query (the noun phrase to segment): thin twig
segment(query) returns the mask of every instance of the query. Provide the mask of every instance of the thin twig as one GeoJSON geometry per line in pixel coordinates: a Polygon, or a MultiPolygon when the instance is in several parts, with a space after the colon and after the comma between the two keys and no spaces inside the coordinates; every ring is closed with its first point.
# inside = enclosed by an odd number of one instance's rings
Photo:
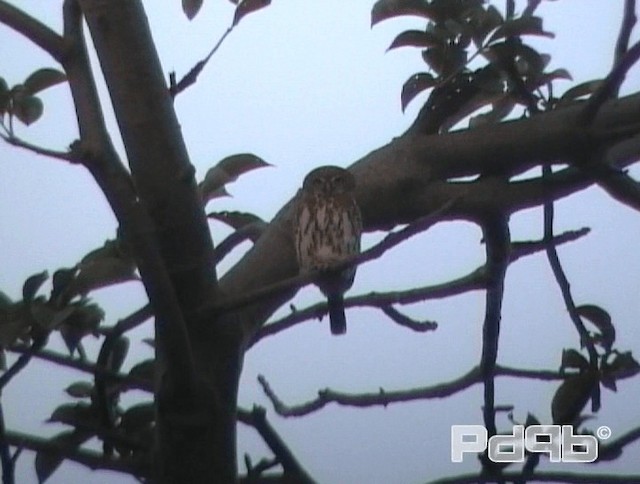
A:
{"type": "Polygon", "coordinates": [[[175,83],[175,73],[170,73],[170,86],[169,91],[171,96],[174,98],[179,94],[190,86],[196,83],[198,77],[215,52],[219,49],[223,42],[233,29],[235,25],[232,25],[226,30],[205,58],[196,63],[190,70],[179,82],[175,83]]]}
{"type": "Polygon", "coordinates": [[[2,464],[2,484],[14,484],[15,480],[14,472],[15,466],[15,462],[10,453],[10,445],[6,437],[6,430],[3,407],[0,401],[0,460],[2,464]]]}
{"type": "Polygon", "coordinates": [[[263,440],[271,450],[282,467],[287,478],[291,479],[302,484],[314,482],[307,473],[281,438],[266,419],[266,412],[264,408],[259,406],[254,406],[252,411],[238,409],[238,421],[243,423],[252,427],[259,433],[263,440]]]}
{"type": "Polygon", "coordinates": [[[609,100],[616,96],[619,91],[621,85],[624,81],[628,72],[640,58],[640,42],[637,42],[628,50],[616,64],[597,91],[591,96],[585,105],[581,114],[578,118],[578,124],[585,127],[591,125],[597,116],[603,105],[609,100]]]}
{"type": "Polygon", "coordinates": [[[23,353],[18,358],[11,367],[6,370],[0,377],[0,394],[5,387],[20,371],[26,367],[33,357],[35,355],[44,347],[47,341],[46,337],[40,338],[33,341],[32,345],[23,353]]]}
{"type": "MultiPolygon", "coordinates": [[[[430,386],[406,390],[387,391],[381,388],[377,392],[356,394],[341,392],[329,389],[319,390],[316,398],[307,402],[296,405],[286,405],[276,394],[264,376],[260,375],[258,380],[265,394],[271,402],[276,413],[284,417],[300,417],[318,411],[330,403],[336,403],[340,405],[357,407],[386,406],[392,404],[418,400],[441,398],[445,398],[462,391],[474,385],[482,382],[482,376],[480,366],[476,366],[460,377],[451,381],[430,386]]],[[[495,367],[495,376],[525,378],[546,381],[555,381],[564,379],[566,376],[557,371],[516,369],[499,366],[495,367]]]]}
{"type": "Polygon", "coordinates": [[[53,150],[35,145],[21,139],[15,136],[0,134],[0,136],[5,142],[14,146],[19,147],[40,155],[64,161],[75,164],[79,161],[74,156],[72,152],[65,152],[53,150]]]}
{"type": "MultiPolygon", "coordinates": [[[[619,33],[615,48],[613,67],[617,65],[627,53],[632,32],[637,20],[635,11],[636,7],[636,0],[625,0],[624,11],[619,33]]],[[[614,94],[617,96],[617,92],[614,94]]]]}
{"type": "MultiPolygon", "coordinates": [[[[585,344],[589,354],[590,365],[591,371],[597,371],[598,363],[598,355],[593,342],[579,315],[570,290],[570,284],[561,264],[555,245],[549,244],[546,249],[547,257],[555,278],[562,294],[564,302],[570,317],[580,337],[580,341],[585,344]]],[[[554,210],[554,205],[553,201],[546,201],[543,206],[544,228],[544,239],[551,241],[553,238],[554,210]]],[[[600,406],[600,386],[595,384],[592,396],[592,410],[597,411],[600,406]]],[[[549,166],[543,166],[543,178],[552,176],[552,168],[549,166]]]]}

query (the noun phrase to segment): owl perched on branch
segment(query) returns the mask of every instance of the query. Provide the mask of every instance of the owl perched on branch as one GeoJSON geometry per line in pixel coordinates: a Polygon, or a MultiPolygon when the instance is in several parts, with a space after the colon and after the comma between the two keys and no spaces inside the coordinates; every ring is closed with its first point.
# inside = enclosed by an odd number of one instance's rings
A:
{"type": "Polygon", "coordinates": [[[324,166],[315,169],[308,174],[304,180],[299,199],[294,223],[296,252],[299,266],[302,273],[317,270],[323,271],[315,283],[327,298],[331,331],[334,335],[346,333],[346,325],[343,298],[344,292],[352,286],[355,275],[356,267],[352,266],[342,270],[331,270],[335,265],[360,252],[360,239],[362,228],[361,214],[354,198],[355,180],[350,172],[342,168],[334,166],[324,166]]]}

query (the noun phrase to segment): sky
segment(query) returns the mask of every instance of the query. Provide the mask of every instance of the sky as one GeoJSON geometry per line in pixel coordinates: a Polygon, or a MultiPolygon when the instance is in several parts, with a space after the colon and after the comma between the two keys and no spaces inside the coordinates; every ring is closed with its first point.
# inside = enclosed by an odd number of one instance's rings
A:
{"type": "MultiPolygon", "coordinates": [[[[400,107],[400,87],[411,74],[425,70],[418,49],[385,50],[400,31],[424,26],[417,18],[391,20],[370,28],[371,0],[326,1],[275,0],[270,7],[246,17],[225,41],[195,85],[177,98],[176,109],[191,158],[200,178],[217,161],[236,152],[253,152],[275,166],[247,174],[228,188],[233,196],[210,203],[208,209],[249,211],[269,220],[299,187],[305,174],[318,165],[332,164],[346,166],[399,135],[411,124],[425,96],[417,98],[403,114],[400,107]]],[[[330,337],[326,322],[310,321],[255,346],[246,357],[239,398],[241,406],[264,405],[273,424],[311,475],[321,483],[413,483],[474,470],[475,460],[453,465],[449,458],[449,429],[452,424],[481,423],[482,394],[479,385],[445,400],[423,401],[364,410],[330,405],[306,418],[277,418],[257,383],[257,375],[264,374],[283,401],[293,404],[312,399],[323,387],[352,392],[404,389],[445,382],[463,374],[480,360],[484,296],[480,291],[441,301],[432,301],[400,308],[416,318],[438,321],[438,331],[418,335],[392,324],[381,313],[368,309],[348,311],[348,334],[341,338],[330,337]]],[[[23,282],[30,274],[70,265],[114,235],[116,223],[101,193],[85,169],[42,158],[0,143],[0,290],[18,300],[23,282]]],[[[640,333],[637,329],[640,253],[635,249],[640,228],[639,214],[612,201],[602,190],[592,188],[557,204],[557,231],[591,226],[590,236],[558,250],[577,302],[601,305],[613,314],[620,350],[640,352],[640,333]]],[[[578,347],[577,339],[544,256],[536,255],[511,265],[507,274],[499,363],[524,368],[557,369],[563,348],[578,347]]],[[[385,258],[360,267],[351,295],[438,283],[465,274],[484,262],[480,230],[472,224],[458,222],[441,224],[389,253],[385,258]]],[[[569,0],[542,3],[538,11],[556,39],[535,39],[534,45],[553,56],[551,67],[568,68],[576,83],[605,76],[610,66],[624,1],[569,0]]],[[[175,70],[179,78],[208,52],[233,19],[232,3],[222,0],[209,0],[191,23],[182,15],[179,1],[161,2],[144,2],[165,74],[175,70]]],[[[35,362],[3,392],[3,402],[8,428],[53,436],[63,427],[43,423],[56,405],[69,401],[62,388],[86,376],[35,362]]],[[[55,149],[63,149],[78,136],[69,94],[64,84],[44,92],[45,115],[37,124],[18,132],[28,140],[55,149]]],[[[21,82],[36,68],[56,66],[45,53],[0,25],[0,74],[10,85],[21,82]]],[[[516,418],[524,419],[528,411],[548,422],[555,385],[500,379],[497,386],[497,403],[514,406],[516,418]]],[[[639,423],[630,402],[640,396],[640,382],[621,381],[618,393],[603,391],[603,409],[592,426],[610,425],[614,437],[639,423]]],[[[98,291],[94,297],[107,309],[107,325],[142,305],[145,293],[137,283],[98,291]]],[[[49,483],[88,482],[134,482],[129,476],[91,472],[67,463],[49,483]]],[[[539,238],[543,232],[540,210],[530,210],[513,216],[510,227],[515,240],[539,238]]],[[[60,1],[12,0],[60,32],[60,1]]],[[[253,430],[239,425],[239,457],[248,452],[255,463],[268,453],[253,430]]],[[[592,471],[640,472],[640,444],[629,447],[627,459],[592,471]]],[[[140,340],[151,332],[149,324],[132,334],[133,344],[125,368],[153,354],[140,340]]],[[[18,482],[36,482],[30,453],[19,458],[18,482]]],[[[112,136],[119,150],[123,151],[102,79],[99,83],[112,136]]],[[[319,300],[321,294],[312,287],[302,290],[292,302],[300,309],[319,300]]],[[[622,89],[624,93],[640,89],[640,76],[636,67],[622,89]]],[[[223,262],[222,274],[249,248],[244,244],[223,262]]],[[[216,243],[229,233],[223,226],[211,224],[216,243]]],[[[366,235],[363,245],[370,246],[384,234],[366,235]]],[[[142,396],[133,392],[122,403],[138,402],[142,396]]],[[[89,354],[98,350],[100,341],[88,341],[89,354]]],[[[59,339],[52,337],[52,348],[64,351],[59,339]]],[[[573,84],[560,81],[556,86],[560,92],[573,84]]]]}

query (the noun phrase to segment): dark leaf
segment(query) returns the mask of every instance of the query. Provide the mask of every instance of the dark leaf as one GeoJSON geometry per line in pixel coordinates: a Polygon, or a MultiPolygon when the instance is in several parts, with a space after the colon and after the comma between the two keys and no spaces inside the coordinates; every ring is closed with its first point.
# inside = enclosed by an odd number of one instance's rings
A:
{"type": "Polygon", "coordinates": [[[31,304],[29,308],[34,321],[37,322],[38,326],[48,332],[57,329],[75,312],[75,306],[66,306],[61,308],[57,308],[40,301],[36,301],[31,304]]]}
{"type": "Polygon", "coordinates": [[[63,423],[72,426],[91,427],[97,424],[99,420],[95,408],[89,404],[84,402],[82,403],[69,403],[58,406],[53,412],[47,422],[63,423]]]}
{"type": "Polygon", "coordinates": [[[527,414],[527,418],[525,422],[525,427],[527,427],[531,425],[540,425],[540,422],[533,414],[529,413],[527,414]]]}
{"type": "Polygon", "coordinates": [[[56,304],[59,305],[68,303],[74,294],[70,294],[69,290],[77,272],[77,267],[72,268],[63,268],[58,270],[53,274],[52,281],[52,290],[50,296],[50,300],[56,304]]]}
{"type": "Polygon", "coordinates": [[[34,72],[27,78],[23,84],[26,92],[32,95],[53,86],[66,81],[67,80],[66,75],[62,72],[52,68],[43,68],[34,72]]]}
{"type": "Polygon", "coordinates": [[[256,155],[246,153],[229,156],[223,159],[207,171],[203,180],[199,185],[199,189],[204,203],[219,196],[228,195],[224,189],[224,185],[237,180],[239,176],[247,172],[260,168],[272,166],[256,155]]]}
{"type": "Polygon", "coordinates": [[[404,111],[409,103],[420,93],[436,85],[437,81],[432,74],[426,73],[417,73],[410,77],[403,85],[401,96],[401,100],[402,110],[404,111]]]}
{"type": "Polygon", "coordinates": [[[72,283],[68,286],[70,295],[85,295],[91,291],[112,285],[129,281],[138,280],[136,273],[136,267],[133,261],[129,258],[115,257],[106,257],[79,264],[79,271],[72,283]]]}
{"type": "MultiPolygon", "coordinates": [[[[64,451],[60,453],[44,452],[37,452],[35,460],[35,468],[39,483],[44,483],[57,469],[64,459],[64,451]]],[[[55,436],[48,441],[55,446],[64,449],[68,452],[78,447],[92,436],[85,431],[66,431],[55,436]]]]}
{"type": "Polygon", "coordinates": [[[33,300],[36,294],[42,285],[49,277],[47,271],[43,271],[43,272],[33,275],[28,278],[23,285],[22,293],[24,301],[28,303],[33,300]]]}
{"type": "Polygon", "coordinates": [[[419,30],[409,30],[399,34],[390,45],[387,50],[390,50],[396,48],[408,46],[419,47],[424,48],[439,44],[440,40],[435,37],[431,33],[419,30]]]}
{"type": "Polygon", "coordinates": [[[560,371],[562,372],[568,368],[572,369],[576,369],[581,371],[589,369],[589,363],[587,359],[575,349],[565,349],[562,353],[562,358],[561,362],[560,371]]]}
{"type": "Polygon", "coordinates": [[[410,15],[431,18],[435,12],[433,7],[423,0],[378,0],[374,5],[371,12],[371,26],[388,19],[400,16],[405,16],[410,15]]]}
{"type": "Polygon", "coordinates": [[[71,355],[77,349],[78,345],[83,338],[89,335],[97,335],[97,331],[101,322],[104,318],[104,311],[96,304],[87,304],[86,300],[70,305],[73,311],[60,327],[60,333],[71,355]]]}
{"type": "Polygon", "coordinates": [[[182,0],[182,7],[183,11],[189,20],[191,20],[195,17],[202,6],[204,0],[182,0]]]}
{"type": "Polygon", "coordinates": [[[25,317],[24,304],[20,302],[3,307],[0,311],[0,347],[6,348],[14,344],[20,338],[25,339],[28,337],[31,327],[31,318],[25,317]]]}
{"type": "Polygon", "coordinates": [[[488,34],[498,28],[504,22],[504,18],[498,9],[491,4],[486,10],[482,8],[475,9],[471,18],[470,23],[472,27],[472,39],[478,48],[482,47],[488,34]]]}
{"type": "Polygon", "coordinates": [[[251,224],[267,224],[261,218],[254,214],[245,212],[233,211],[223,211],[221,212],[212,212],[207,214],[208,218],[214,219],[224,223],[237,230],[251,224]]]}
{"type": "Polygon", "coordinates": [[[248,14],[254,12],[267,6],[271,3],[271,0],[243,0],[237,5],[233,21],[233,26],[236,26],[240,21],[243,18],[248,14]]]}
{"type": "Polygon", "coordinates": [[[621,353],[615,353],[614,357],[612,362],[603,364],[602,371],[605,377],[610,378],[615,380],[623,378],[628,378],[633,376],[640,372],[640,364],[635,360],[630,352],[625,352],[621,353]]]}
{"type": "Polygon", "coordinates": [[[615,341],[616,335],[615,329],[612,323],[611,317],[607,311],[596,305],[582,305],[576,308],[577,313],[583,318],[587,319],[597,327],[600,332],[600,336],[597,340],[605,350],[609,351],[615,341]]]}
{"type": "Polygon", "coordinates": [[[593,80],[591,81],[585,82],[577,85],[567,90],[561,97],[561,102],[567,102],[576,100],[582,97],[588,96],[592,94],[596,91],[602,86],[603,82],[602,80],[593,80]]]}
{"type": "Polygon", "coordinates": [[[77,398],[87,398],[91,397],[94,389],[92,382],[83,381],[79,381],[81,382],[76,382],[68,386],[65,390],[66,393],[72,397],[77,398]]]}
{"type": "Polygon", "coordinates": [[[543,31],[542,18],[535,16],[528,16],[526,17],[515,18],[506,21],[492,33],[487,42],[489,44],[499,39],[511,37],[518,37],[524,35],[544,36],[546,37],[553,38],[554,34],[543,31]]]}
{"type": "Polygon", "coordinates": [[[152,427],[155,419],[155,410],[153,402],[147,402],[130,407],[122,414],[120,425],[127,433],[134,433],[152,427]]]}
{"type": "Polygon", "coordinates": [[[18,119],[26,125],[30,125],[41,117],[44,109],[42,101],[38,97],[26,94],[21,94],[14,96],[13,101],[12,112],[18,119]]]}
{"type": "Polygon", "coordinates": [[[579,415],[587,403],[595,387],[598,383],[597,373],[586,371],[582,373],[568,377],[560,386],[553,397],[551,408],[552,416],[554,424],[571,424],[579,415]]]}
{"type": "Polygon", "coordinates": [[[152,359],[148,359],[132,367],[128,374],[133,377],[149,381],[153,381],[155,372],[155,361],[152,359]]]}

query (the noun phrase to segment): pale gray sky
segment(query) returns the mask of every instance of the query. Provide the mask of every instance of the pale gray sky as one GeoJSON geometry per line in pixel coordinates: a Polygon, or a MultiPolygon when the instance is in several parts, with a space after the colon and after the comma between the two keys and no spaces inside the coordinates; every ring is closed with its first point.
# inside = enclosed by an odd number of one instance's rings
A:
{"type": "MultiPolygon", "coordinates": [[[[209,209],[251,211],[268,220],[295,192],[305,174],[316,165],[333,164],[345,166],[402,133],[412,121],[424,96],[412,103],[404,115],[400,109],[400,88],[409,75],[425,69],[418,50],[407,48],[384,53],[399,31],[424,25],[419,19],[394,20],[369,28],[372,0],[342,1],[275,0],[270,7],[245,18],[220,49],[195,86],[179,96],[176,107],[191,157],[200,177],[215,161],[234,153],[251,151],[276,166],[249,174],[228,188],[234,197],[210,203],[209,209]]],[[[443,401],[424,401],[359,411],[332,405],[307,418],[286,420],[275,416],[255,380],[263,373],[285,402],[296,403],[313,398],[324,387],[353,392],[400,389],[455,379],[479,361],[484,294],[477,292],[446,301],[418,304],[402,309],[419,318],[437,320],[440,328],[434,333],[415,334],[394,325],[372,310],[348,311],[349,333],[345,338],[332,338],[325,324],[310,322],[260,344],[247,354],[240,395],[241,406],[266,405],[271,421],[312,475],[322,483],[410,483],[471,470],[475,463],[449,464],[449,425],[481,422],[482,393],[479,386],[443,401]]],[[[115,232],[115,220],[97,187],[84,169],[45,159],[0,144],[0,289],[18,299],[23,280],[33,273],[71,265],[115,232]]],[[[620,349],[640,351],[640,333],[637,329],[640,255],[636,249],[640,225],[638,214],[611,201],[601,190],[591,189],[557,205],[558,229],[594,228],[587,238],[559,250],[577,302],[603,305],[614,317],[620,349]]],[[[513,264],[508,272],[499,361],[512,366],[551,369],[558,368],[562,348],[577,346],[577,339],[545,259],[539,255],[513,264]]],[[[442,224],[379,260],[360,268],[351,295],[441,282],[473,270],[483,259],[480,230],[468,223],[442,224]]],[[[552,66],[568,68],[577,82],[604,76],[610,67],[623,1],[567,0],[543,3],[538,11],[545,19],[545,29],[556,33],[556,40],[536,39],[535,46],[553,55],[552,66]]],[[[181,14],[179,1],[161,2],[146,0],[145,4],[165,73],[175,69],[179,77],[208,52],[233,17],[231,2],[210,0],[192,23],[181,14]]],[[[52,434],[62,430],[58,425],[41,425],[56,405],[67,400],[61,388],[85,376],[35,363],[5,390],[3,402],[9,428],[52,434]]],[[[64,84],[45,92],[45,118],[19,134],[42,145],[63,150],[77,135],[69,94],[64,84]]],[[[11,86],[39,67],[55,65],[43,52],[0,25],[0,74],[11,86]]],[[[548,422],[554,385],[500,379],[497,388],[497,403],[515,405],[519,419],[531,412],[548,422]]],[[[611,426],[615,436],[638,423],[638,416],[628,403],[640,395],[638,380],[619,383],[619,393],[603,392],[603,409],[595,422],[611,426]]],[[[109,325],[141,304],[144,292],[134,283],[98,292],[95,298],[106,307],[109,325]]],[[[16,4],[59,30],[61,1],[13,0],[16,4]]],[[[513,238],[539,238],[542,228],[540,211],[529,211],[512,218],[513,238]]],[[[53,476],[51,483],[104,482],[106,474],[92,473],[70,464],[53,476]]],[[[239,426],[239,456],[248,451],[256,462],[265,448],[252,430],[239,426]]],[[[622,463],[596,467],[597,472],[612,469],[638,470],[640,446],[634,445],[622,463]]],[[[19,482],[35,482],[31,456],[20,457],[19,482]]],[[[309,287],[292,301],[299,307],[318,300],[320,292],[309,287]]],[[[126,366],[152,354],[145,345],[134,344],[126,366]]],[[[637,68],[624,87],[626,93],[640,89],[637,68]]],[[[130,478],[109,474],[109,482],[133,482],[130,478]]],[[[214,224],[217,243],[228,233],[214,224]]],[[[136,340],[150,333],[148,326],[134,335],[136,340]]],[[[115,124],[110,114],[111,135],[117,140],[115,124]]],[[[572,85],[568,82],[557,82],[559,92],[572,85]]],[[[364,240],[368,244],[380,236],[375,233],[364,240]]],[[[238,250],[224,268],[244,251],[238,250]]]]}

